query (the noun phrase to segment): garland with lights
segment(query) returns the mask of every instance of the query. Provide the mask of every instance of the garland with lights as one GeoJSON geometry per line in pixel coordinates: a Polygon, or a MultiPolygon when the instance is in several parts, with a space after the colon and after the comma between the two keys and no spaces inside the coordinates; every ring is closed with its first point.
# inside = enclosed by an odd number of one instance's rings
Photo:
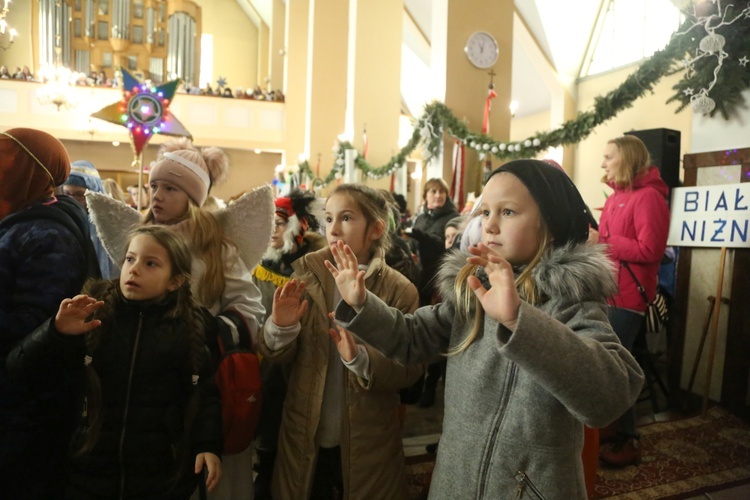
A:
{"type": "MultiPolygon", "coordinates": [[[[717,5],[716,12],[709,16],[698,16],[694,13],[686,13],[687,19],[664,49],[656,52],[648,59],[617,88],[596,99],[592,110],[582,112],[555,130],[538,133],[521,141],[498,142],[488,135],[470,132],[465,122],[460,120],[442,103],[435,101],[426,106],[422,115],[415,122],[414,132],[406,145],[382,167],[373,167],[358,154],[354,163],[367,177],[377,179],[394,173],[404,164],[408,156],[420,145],[424,148],[426,161],[439,155],[442,147],[443,134],[446,133],[477,151],[481,158],[489,154],[501,159],[513,159],[534,157],[550,148],[577,143],[589,136],[593,129],[633,105],[635,101],[652,90],[661,78],[687,68],[686,76],[672,88],[677,92],[666,102],[678,101],[682,103],[676,113],[690,104],[694,112],[713,116],[718,110],[726,120],[733,110],[743,102],[741,92],[750,87],[750,68],[745,69],[750,53],[750,6],[736,9],[732,4],[722,9],[720,0],[710,0],[717,5]],[[696,52],[694,59],[684,59],[685,54],[696,52]],[[700,30],[695,28],[701,28],[706,32],[699,42],[700,30]],[[731,71],[722,71],[722,66],[727,66],[731,71]]],[[[347,141],[339,141],[333,149],[337,160],[326,178],[315,178],[307,160],[298,164],[299,171],[312,179],[313,188],[323,187],[342,176],[345,164],[343,152],[354,147],[347,141]]]]}

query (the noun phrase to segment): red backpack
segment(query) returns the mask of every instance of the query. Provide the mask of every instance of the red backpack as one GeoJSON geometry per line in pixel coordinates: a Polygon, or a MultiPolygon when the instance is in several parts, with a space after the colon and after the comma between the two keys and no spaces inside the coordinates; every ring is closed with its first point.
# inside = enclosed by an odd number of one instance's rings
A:
{"type": "Polygon", "coordinates": [[[235,311],[229,310],[220,314],[234,323],[239,334],[239,345],[234,342],[229,328],[219,327],[218,342],[221,357],[215,375],[215,379],[221,398],[224,441],[224,454],[233,454],[243,452],[254,439],[260,416],[262,400],[261,379],[258,356],[252,351],[252,343],[248,326],[243,317],[235,311]]]}

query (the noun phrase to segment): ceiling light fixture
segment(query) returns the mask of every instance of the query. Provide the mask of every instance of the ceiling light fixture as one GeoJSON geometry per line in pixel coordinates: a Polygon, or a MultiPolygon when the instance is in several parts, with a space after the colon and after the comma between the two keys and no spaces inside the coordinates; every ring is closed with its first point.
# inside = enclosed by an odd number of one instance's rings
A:
{"type": "Polygon", "coordinates": [[[7,50],[13,45],[14,39],[17,35],[17,31],[14,29],[7,23],[6,18],[9,12],[9,6],[10,0],[3,0],[3,7],[0,11],[0,48],[7,50]],[[5,39],[7,34],[7,40],[5,39]]]}

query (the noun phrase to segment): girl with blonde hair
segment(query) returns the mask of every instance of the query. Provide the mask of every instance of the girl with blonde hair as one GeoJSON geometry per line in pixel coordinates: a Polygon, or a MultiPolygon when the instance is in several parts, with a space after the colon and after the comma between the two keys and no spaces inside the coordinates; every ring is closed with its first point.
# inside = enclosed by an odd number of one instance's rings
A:
{"type": "Polygon", "coordinates": [[[638,397],[643,381],[642,371],[628,351],[622,347],[607,320],[605,298],[615,290],[612,270],[602,249],[586,244],[589,214],[576,188],[563,172],[539,160],[515,160],[495,170],[487,180],[479,209],[483,219],[481,243],[469,249],[470,255],[452,252],[439,269],[438,284],[444,301],[409,314],[390,307],[367,289],[355,252],[339,241],[332,249],[335,265],[326,263],[343,298],[334,312],[337,323],[385,355],[405,365],[434,361],[448,355],[443,428],[429,498],[540,498],[553,499],[586,498],[586,491],[581,456],[584,424],[597,427],[611,422],[638,397]]]}

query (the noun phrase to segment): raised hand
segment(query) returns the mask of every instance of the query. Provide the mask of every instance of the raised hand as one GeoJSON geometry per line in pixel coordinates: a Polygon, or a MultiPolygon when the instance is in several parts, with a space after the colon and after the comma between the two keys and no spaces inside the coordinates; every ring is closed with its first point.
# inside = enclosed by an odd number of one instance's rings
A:
{"type": "Polygon", "coordinates": [[[66,335],[80,335],[88,332],[100,326],[101,320],[89,320],[92,314],[105,303],[86,295],[78,295],[71,299],[64,299],[61,303],[58,311],[55,317],[54,324],[56,330],[60,333],[66,335]]]}
{"type": "Polygon", "coordinates": [[[329,317],[334,323],[335,328],[330,328],[329,332],[335,343],[342,359],[349,364],[357,355],[357,346],[354,338],[350,332],[335,322],[334,316],[333,312],[329,313],[329,317]]]}
{"type": "Polygon", "coordinates": [[[332,274],[343,300],[352,307],[356,309],[361,308],[365,301],[366,297],[366,289],[364,281],[365,272],[358,269],[358,262],[356,257],[350,247],[339,240],[332,245],[331,248],[336,265],[334,266],[330,261],[326,260],[325,265],[332,274]]]}
{"type": "Polygon", "coordinates": [[[483,243],[479,243],[476,247],[470,247],[469,251],[474,256],[467,258],[467,262],[484,267],[488,275],[491,286],[490,290],[485,289],[478,278],[474,276],[468,277],[468,283],[480,301],[486,314],[511,330],[515,329],[521,300],[515,285],[515,279],[511,264],[483,243]]]}
{"type": "Polygon", "coordinates": [[[286,327],[295,325],[299,322],[307,308],[308,304],[307,300],[301,300],[302,295],[304,294],[305,284],[295,278],[286,283],[283,287],[277,288],[274,293],[272,311],[271,317],[274,324],[280,327],[286,327]]]}

